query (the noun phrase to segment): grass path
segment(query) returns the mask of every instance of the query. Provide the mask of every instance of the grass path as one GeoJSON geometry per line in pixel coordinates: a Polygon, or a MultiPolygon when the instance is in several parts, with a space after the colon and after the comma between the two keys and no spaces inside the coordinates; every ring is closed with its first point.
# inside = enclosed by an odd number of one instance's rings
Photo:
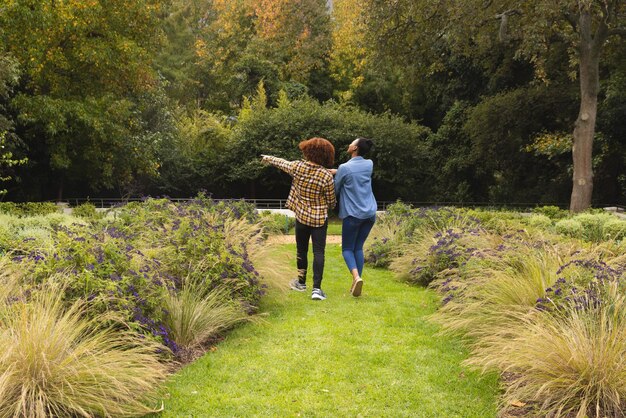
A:
{"type": "MultiPolygon", "coordinates": [[[[435,335],[438,329],[424,318],[436,308],[436,296],[430,291],[409,286],[395,280],[391,271],[366,268],[362,298],[352,298],[347,291],[350,281],[337,244],[327,246],[325,277],[323,287],[329,297],[325,302],[310,301],[310,292],[302,293],[295,292],[270,294],[264,300],[260,310],[268,315],[262,324],[247,324],[231,332],[213,351],[181,370],[169,381],[163,417],[461,417],[495,417],[498,386],[496,376],[483,377],[459,365],[468,354],[458,340],[435,335]]],[[[276,255],[293,264],[294,245],[284,245],[276,255]]]]}

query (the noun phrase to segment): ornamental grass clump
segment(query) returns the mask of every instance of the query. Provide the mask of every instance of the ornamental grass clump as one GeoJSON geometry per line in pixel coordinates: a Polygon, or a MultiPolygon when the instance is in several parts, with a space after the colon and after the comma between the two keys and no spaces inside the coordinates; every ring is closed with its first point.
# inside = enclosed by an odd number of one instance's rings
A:
{"type": "Polygon", "coordinates": [[[168,313],[165,323],[170,331],[170,336],[181,350],[179,355],[183,355],[205,343],[222,331],[229,328],[238,323],[252,318],[246,313],[241,305],[230,298],[230,290],[224,287],[216,288],[207,292],[205,285],[187,279],[179,291],[171,291],[164,301],[168,313]]]}
{"type": "Polygon", "coordinates": [[[156,391],[166,375],[166,367],[157,353],[166,349],[155,341],[142,338],[117,321],[114,315],[85,315],[89,305],[79,299],[66,308],[62,300],[63,288],[51,287],[35,292],[29,300],[19,299],[2,300],[0,321],[0,416],[48,417],[53,416],[140,416],[153,411],[158,407],[156,391]]]}
{"type": "Polygon", "coordinates": [[[539,207],[533,208],[532,213],[546,216],[551,219],[561,219],[567,217],[569,214],[569,212],[556,206],[543,206],[539,207]]]}
{"type": "Polygon", "coordinates": [[[474,346],[483,346],[483,338],[501,330],[505,331],[510,325],[517,322],[517,316],[535,309],[539,299],[544,297],[547,289],[557,281],[557,271],[563,260],[563,256],[557,247],[544,246],[537,248],[527,245],[519,245],[505,250],[499,255],[493,255],[487,258],[479,257],[472,258],[462,270],[459,278],[454,278],[459,284],[449,278],[437,281],[433,284],[441,293],[448,294],[451,288],[457,289],[442,307],[431,317],[434,321],[441,324],[445,332],[462,335],[471,338],[474,346]]]}
{"type": "Polygon", "coordinates": [[[471,258],[475,256],[486,257],[485,250],[498,249],[504,248],[503,240],[499,235],[490,233],[479,226],[470,228],[452,229],[441,231],[430,229],[422,229],[420,238],[415,235],[412,242],[404,245],[400,255],[391,262],[390,268],[397,273],[400,279],[422,285],[427,285],[440,276],[448,276],[452,274],[456,274],[455,270],[462,266],[471,258]]]}
{"type": "Polygon", "coordinates": [[[535,404],[536,416],[563,417],[624,417],[626,409],[626,345],[626,297],[614,283],[607,287],[606,296],[600,305],[590,302],[577,306],[571,305],[559,311],[535,311],[517,314],[517,324],[513,324],[504,332],[497,332],[484,339],[485,344],[475,351],[468,363],[481,367],[485,370],[497,369],[508,373],[510,377],[502,403],[504,413],[514,404],[521,402],[535,404]]]}
{"type": "Polygon", "coordinates": [[[452,230],[456,231],[475,228],[480,225],[480,221],[466,210],[453,208],[430,208],[432,207],[414,209],[404,203],[396,203],[389,207],[387,213],[378,220],[366,244],[365,251],[366,261],[374,266],[387,267],[394,260],[401,257],[410,257],[414,249],[414,244],[421,245],[425,235],[437,233],[443,234],[452,230]]]}
{"type": "Polygon", "coordinates": [[[626,263],[622,256],[609,260],[611,266],[597,257],[589,257],[588,253],[585,258],[575,258],[562,265],[556,273],[558,277],[553,286],[546,290],[546,295],[537,301],[538,308],[545,310],[558,310],[571,305],[578,308],[588,303],[599,305],[607,296],[604,292],[613,284],[622,290],[626,290],[626,263]]]}

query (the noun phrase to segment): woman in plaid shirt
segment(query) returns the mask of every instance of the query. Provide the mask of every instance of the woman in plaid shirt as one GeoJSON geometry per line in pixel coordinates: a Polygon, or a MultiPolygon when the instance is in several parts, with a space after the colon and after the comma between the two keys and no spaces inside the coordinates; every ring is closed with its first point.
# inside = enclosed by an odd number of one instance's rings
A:
{"type": "Polygon", "coordinates": [[[306,291],[306,276],[308,264],[307,256],[310,238],[312,241],[314,258],[313,263],[313,283],[312,300],[326,300],[326,295],[321,289],[324,265],[324,257],[328,223],[327,219],[329,210],[335,207],[336,203],[333,176],[328,170],[334,164],[335,148],[328,140],[321,138],[312,138],[299,143],[299,149],[303,152],[304,160],[290,161],[272,156],[263,155],[262,160],[288,173],[293,179],[286,206],[294,212],[296,217],[295,233],[296,237],[298,278],[291,281],[291,288],[298,291],[306,291]]]}

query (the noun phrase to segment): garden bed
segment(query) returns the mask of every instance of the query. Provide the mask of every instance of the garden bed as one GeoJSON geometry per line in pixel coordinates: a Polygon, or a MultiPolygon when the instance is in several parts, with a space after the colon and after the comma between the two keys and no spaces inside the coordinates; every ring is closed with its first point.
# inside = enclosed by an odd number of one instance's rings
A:
{"type": "Polygon", "coordinates": [[[414,209],[400,203],[392,207],[384,218],[379,221],[369,241],[367,257],[372,264],[388,266],[406,281],[435,289],[441,294],[441,307],[430,319],[442,325],[444,332],[462,336],[473,351],[466,363],[485,371],[498,371],[504,375],[505,392],[501,401],[501,414],[519,414],[520,410],[531,416],[623,416],[626,409],[626,370],[622,360],[626,354],[626,299],[625,295],[626,244],[623,240],[626,222],[604,213],[587,213],[571,217],[565,212],[548,208],[532,216],[522,216],[516,213],[453,209],[414,209]]]}
{"type": "Polygon", "coordinates": [[[55,212],[47,205],[45,214],[20,213],[12,207],[12,214],[0,214],[0,332],[6,342],[0,350],[0,415],[24,414],[30,416],[95,415],[141,415],[159,408],[158,391],[161,383],[179,362],[194,359],[224,332],[240,322],[252,319],[272,273],[271,268],[262,273],[267,247],[262,223],[252,206],[239,202],[215,202],[201,195],[193,201],[175,204],[165,199],[149,199],[120,207],[108,214],[102,214],[85,205],[72,216],[55,212]]]}

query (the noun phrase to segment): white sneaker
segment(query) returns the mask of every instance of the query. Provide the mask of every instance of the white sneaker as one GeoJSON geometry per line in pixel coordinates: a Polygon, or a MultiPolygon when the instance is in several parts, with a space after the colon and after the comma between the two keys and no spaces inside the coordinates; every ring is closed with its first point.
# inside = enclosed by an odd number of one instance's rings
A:
{"type": "Polygon", "coordinates": [[[327,298],[325,294],[321,289],[315,288],[312,290],[312,294],[311,299],[314,300],[324,300],[327,298]]]}
{"type": "Polygon", "coordinates": [[[290,282],[290,287],[293,291],[294,290],[302,292],[306,291],[306,284],[301,284],[297,278],[290,282]]]}

